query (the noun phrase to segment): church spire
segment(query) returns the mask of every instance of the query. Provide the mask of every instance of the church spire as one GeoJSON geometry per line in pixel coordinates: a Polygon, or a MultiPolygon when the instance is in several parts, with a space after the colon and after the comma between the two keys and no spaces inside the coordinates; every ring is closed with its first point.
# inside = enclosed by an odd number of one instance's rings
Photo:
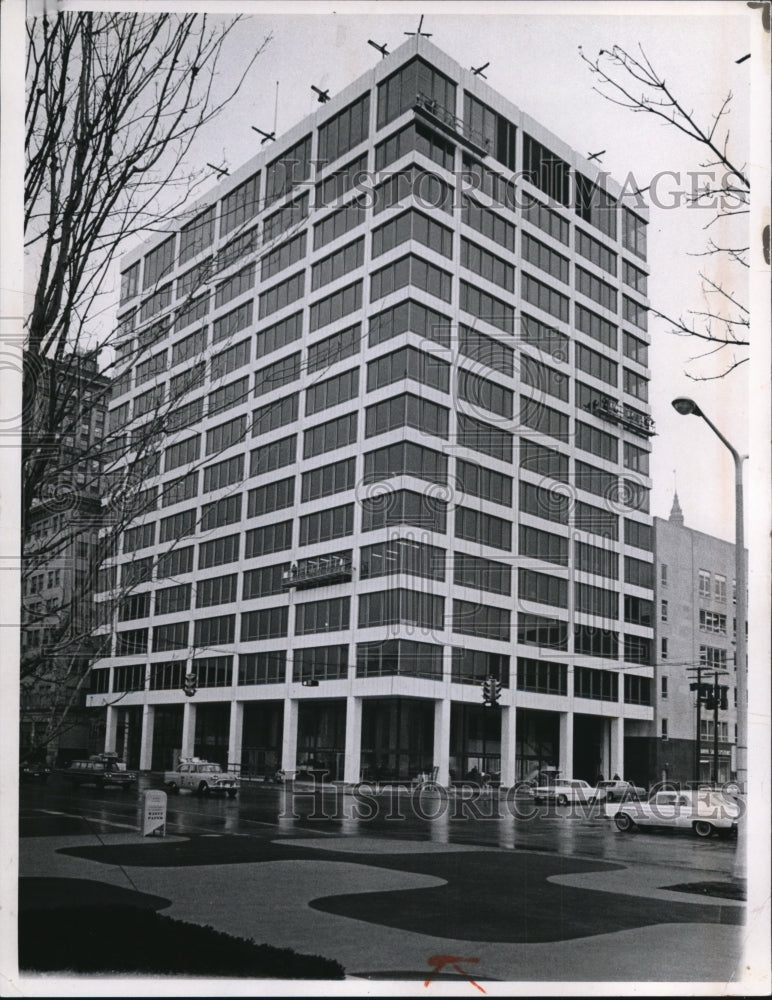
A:
{"type": "Polygon", "coordinates": [[[669,518],[670,522],[679,526],[684,526],[684,518],[677,493],[677,489],[674,494],[674,498],[669,518]]]}

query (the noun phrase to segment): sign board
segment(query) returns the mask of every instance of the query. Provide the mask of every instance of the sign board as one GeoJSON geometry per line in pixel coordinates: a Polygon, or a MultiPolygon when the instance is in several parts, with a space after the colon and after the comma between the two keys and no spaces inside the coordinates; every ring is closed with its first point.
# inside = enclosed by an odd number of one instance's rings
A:
{"type": "Polygon", "coordinates": [[[166,826],[167,798],[166,792],[159,790],[147,790],[144,795],[142,832],[144,836],[152,835],[159,832],[161,836],[165,836],[166,826]]]}

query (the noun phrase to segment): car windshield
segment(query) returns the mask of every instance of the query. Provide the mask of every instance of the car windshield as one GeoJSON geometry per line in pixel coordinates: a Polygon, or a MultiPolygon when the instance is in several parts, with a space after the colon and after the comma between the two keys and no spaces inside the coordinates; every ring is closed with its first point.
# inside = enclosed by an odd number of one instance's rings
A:
{"type": "Polygon", "coordinates": [[[220,767],[216,764],[208,764],[202,765],[199,769],[199,771],[207,773],[216,773],[220,771],[220,767]]]}

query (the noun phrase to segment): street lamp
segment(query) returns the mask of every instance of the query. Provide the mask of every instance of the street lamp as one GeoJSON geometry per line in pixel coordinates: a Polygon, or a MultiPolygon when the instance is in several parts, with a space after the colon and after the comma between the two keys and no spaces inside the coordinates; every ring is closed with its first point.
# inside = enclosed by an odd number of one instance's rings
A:
{"type": "Polygon", "coordinates": [[[737,781],[741,794],[747,793],[747,678],[745,625],[747,614],[746,581],[746,567],[744,545],[744,521],[742,463],[747,456],[742,456],[718,429],[693,400],[681,397],[672,401],[673,406],[680,415],[691,414],[702,418],[731,453],[735,467],[735,552],[736,602],[735,653],[737,704],[737,743],[736,747],[737,781]]]}

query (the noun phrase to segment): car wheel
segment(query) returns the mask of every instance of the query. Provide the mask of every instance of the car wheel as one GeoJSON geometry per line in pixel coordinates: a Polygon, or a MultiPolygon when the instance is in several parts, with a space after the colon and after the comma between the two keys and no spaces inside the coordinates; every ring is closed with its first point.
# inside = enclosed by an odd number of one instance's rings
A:
{"type": "Polygon", "coordinates": [[[567,795],[561,794],[557,796],[556,801],[558,805],[563,806],[568,805],[568,800],[567,795]]]}
{"type": "Polygon", "coordinates": [[[166,783],[167,791],[171,794],[176,794],[179,790],[177,783],[173,781],[166,783]]]}
{"type": "Polygon", "coordinates": [[[207,783],[203,781],[199,783],[197,791],[198,795],[204,796],[208,795],[209,791],[209,787],[207,783]]]}
{"type": "Polygon", "coordinates": [[[714,828],[712,824],[704,820],[702,821],[696,821],[693,826],[694,831],[696,835],[702,838],[708,838],[712,835],[714,828]]]}
{"type": "Polygon", "coordinates": [[[627,813],[619,812],[614,817],[615,824],[618,830],[622,832],[631,832],[635,825],[632,819],[627,813]]]}

